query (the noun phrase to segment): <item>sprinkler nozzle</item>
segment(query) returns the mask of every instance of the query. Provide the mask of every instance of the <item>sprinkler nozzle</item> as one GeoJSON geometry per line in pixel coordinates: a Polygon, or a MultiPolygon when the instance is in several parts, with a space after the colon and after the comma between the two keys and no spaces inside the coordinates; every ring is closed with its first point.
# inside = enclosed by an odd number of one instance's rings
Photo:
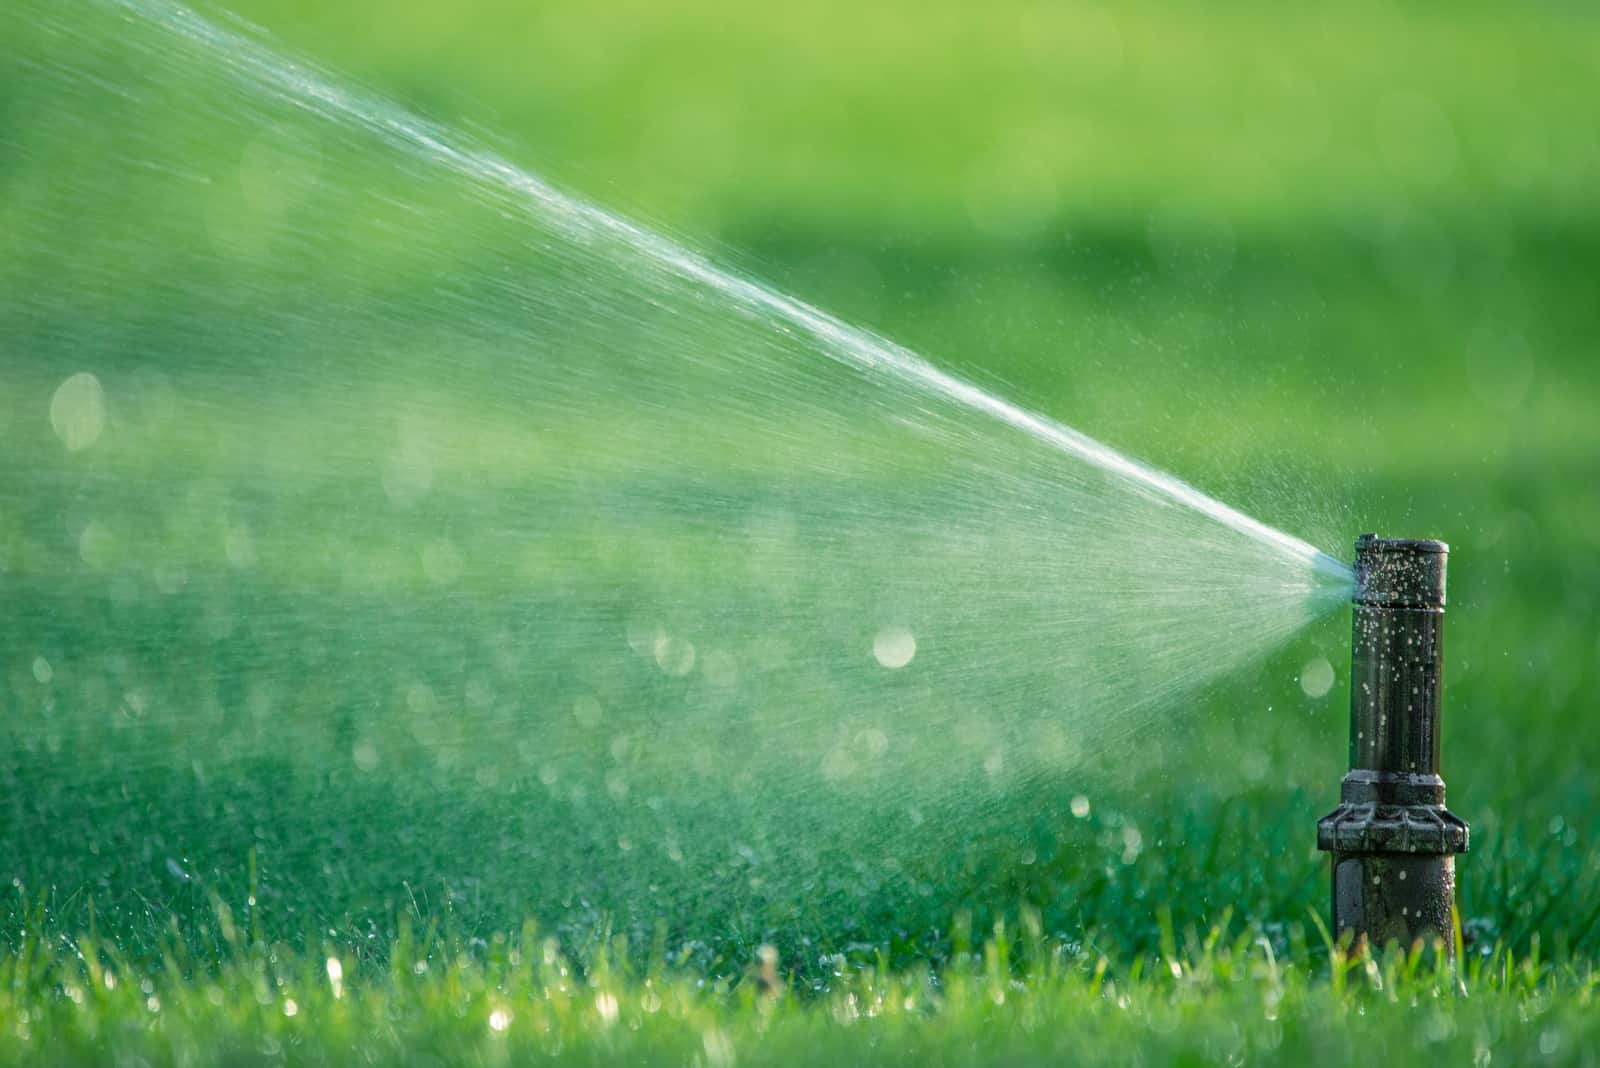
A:
{"type": "Polygon", "coordinates": [[[1318,848],[1332,854],[1332,906],[1335,931],[1376,945],[1440,938],[1447,953],[1453,953],[1454,856],[1469,849],[1469,827],[1445,807],[1445,784],[1439,773],[1443,617],[1448,546],[1436,540],[1384,539],[1365,533],[1356,542],[1351,685],[1350,770],[1343,780],[1340,805],[1318,823],[1318,848]]]}

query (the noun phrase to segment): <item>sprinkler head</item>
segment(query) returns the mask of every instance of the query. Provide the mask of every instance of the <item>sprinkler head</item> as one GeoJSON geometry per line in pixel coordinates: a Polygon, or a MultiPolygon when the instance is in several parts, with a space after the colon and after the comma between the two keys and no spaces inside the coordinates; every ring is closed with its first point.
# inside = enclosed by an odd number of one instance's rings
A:
{"type": "Polygon", "coordinates": [[[1351,687],[1350,771],[1343,780],[1340,806],[1318,823],[1318,849],[1332,853],[1333,930],[1376,944],[1441,939],[1447,953],[1453,953],[1454,856],[1469,849],[1468,826],[1445,807],[1445,784],[1439,773],[1442,646],[1447,546],[1438,540],[1382,539],[1366,533],[1356,541],[1351,687]]]}

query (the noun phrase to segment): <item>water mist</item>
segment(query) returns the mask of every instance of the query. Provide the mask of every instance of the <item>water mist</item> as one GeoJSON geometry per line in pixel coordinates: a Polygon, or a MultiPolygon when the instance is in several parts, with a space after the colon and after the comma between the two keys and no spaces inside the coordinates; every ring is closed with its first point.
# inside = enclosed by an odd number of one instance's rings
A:
{"type": "Polygon", "coordinates": [[[0,174],[0,338],[4,338],[0,547],[10,599],[6,661],[18,699],[2,730],[0,773],[23,802],[6,817],[24,871],[56,886],[116,882],[158,901],[256,857],[284,900],[326,901],[325,912],[284,922],[357,927],[414,907],[505,914],[752,915],[845,927],[855,908],[924,898],[945,866],[967,864],[986,831],[1026,817],[1079,767],[1348,599],[1349,569],[1176,479],[544,182],[506,159],[167,0],[97,0],[74,7],[24,0],[0,67],[10,103],[0,135],[17,171],[0,174]]]}

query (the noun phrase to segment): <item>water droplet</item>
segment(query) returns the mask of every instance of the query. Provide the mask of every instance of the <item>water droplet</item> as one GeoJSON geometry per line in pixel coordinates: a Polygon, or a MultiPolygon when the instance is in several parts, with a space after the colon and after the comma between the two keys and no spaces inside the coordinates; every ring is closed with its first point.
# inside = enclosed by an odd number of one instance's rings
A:
{"type": "Polygon", "coordinates": [[[586,695],[578,697],[574,702],[572,712],[574,719],[582,726],[588,728],[595,728],[603,721],[603,708],[598,699],[592,696],[586,695]]]}
{"type": "Polygon", "coordinates": [[[83,529],[80,535],[78,545],[80,558],[92,569],[101,570],[107,567],[113,562],[115,555],[115,538],[108,527],[96,520],[91,520],[83,529]]]}
{"type": "Polygon", "coordinates": [[[1080,819],[1087,818],[1091,811],[1091,803],[1087,796],[1080,794],[1073,797],[1070,804],[1070,809],[1073,816],[1080,819]]]}
{"type": "Polygon", "coordinates": [[[712,650],[703,658],[702,671],[709,682],[714,686],[729,690],[738,684],[738,667],[736,658],[732,653],[720,650],[712,650]]]}
{"type": "Polygon", "coordinates": [[[686,675],[693,669],[696,658],[695,648],[692,643],[684,639],[663,635],[657,639],[654,645],[654,657],[659,668],[666,674],[678,677],[686,675]]]}
{"type": "Polygon", "coordinates": [[[909,629],[901,626],[890,626],[880,630],[875,637],[873,644],[873,654],[879,664],[884,667],[892,669],[902,668],[909,664],[915,655],[917,646],[914,636],[909,629]]]}
{"type": "Polygon", "coordinates": [[[1318,656],[1304,663],[1300,673],[1300,686],[1306,695],[1313,698],[1322,698],[1329,692],[1335,681],[1334,669],[1326,657],[1318,656]]]}
{"type": "Polygon", "coordinates": [[[243,569],[253,567],[257,560],[257,555],[252,532],[248,526],[238,525],[229,529],[225,537],[224,547],[225,555],[232,566],[243,569]]]}
{"type": "Polygon", "coordinates": [[[423,569],[428,581],[437,586],[447,586],[453,584],[461,577],[464,567],[463,559],[459,551],[451,541],[442,539],[430,543],[423,549],[421,559],[423,569]]]}
{"type": "Polygon", "coordinates": [[[706,1063],[712,1068],[731,1068],[736,1063],[735,1048],[731,1038],[722,1031],[713,1029],[704,1032],[702,1044],[706,1054],[706,1063]]]}
{"type": "Polygon", "coordinates": [[[81,371],[65,379],[57,388],[52,398],[49,411],[52,428],[69,451],[80,451],[93,446],[102,434],[105,420],[105,405],[103,388],[95,375],[81,371]]]}
{"type": "Polygon", "coordinates": [[[1387,96],[1379,102],[1374,117],[1374,137],[1383,163],[1396,177],[1421,184],[1436,184],[1448,178],[1454,170],[1457,158],[1457,142],[1452,120],[1437,103],[1427,97],[1410,93],[1398,93],[1387,96]]]}
{"type": "Polygon", "coordinates": [[[431,490],[434,479],[434,463],[432,451],[424,441],[411,438],[391,456],[384,467],[380,480],[385,495],[395,504],[403,508],[417,503],[431,490]]]}
{"type": "Polygon", "coordinates": [[[341,961],[336,957],[328,957],[325,963],[325,969],[335,999],[341,998],[343,991],[343,971],[341,961]]]}

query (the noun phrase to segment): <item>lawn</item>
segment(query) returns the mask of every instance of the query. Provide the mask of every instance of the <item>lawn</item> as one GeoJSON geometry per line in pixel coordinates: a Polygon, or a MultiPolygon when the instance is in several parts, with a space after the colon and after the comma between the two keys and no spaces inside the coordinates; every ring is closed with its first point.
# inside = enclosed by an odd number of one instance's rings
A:
{"type": "MultiPolygon", "coordinates": [[[[1078,687],[1043,670],[1054,604],[1072,604],[1028,539],[1008,574],[1039,596],[1020,606],[981,588],[858,588],[897,560],[750,527],[809,573],[753,591],[708,530],[771,520],[778,490],[886,545],[894,503],[934,492],[948,441],[883,462],[869,390],[750,386],[749,421],[696,444],[677,431],[703,380],[656,377],[650,346],[662,335],[730,345],[750,329],[645,271],[587,271],[463,182],[239,90],[230,70],[151,26],[140,3],[68,17],[31,0],[1,31],[0,201],[0,731],[0,1061],[262,1063],[601,1061],[1358,1062],[1364,1041],[1474,1064],[1592,1060],[1594,965],[1600,953],[1600,746],[1588,696],[1600,682],[1600,26],[1586,9],[1356,4],[1330,11],[1272,5],[731,5],[232,3],[275,41],[552,179],[1178,476],[1342,558],[1363,529],[1452,543],[1443,770],[1474,846],[1460,861],[1461,960],[1452,970],[1428,952],[1347,954],[1324,937],[1328,873],[1313,832],[1344,774],[1349,616],[1335,610],[1220,676],[1174,688],[1159,656],[1131,665],[1162,698],[1080,731],[1078,687]],[[914,594],[969,646],[960,673],[936,674],[936,644],[903,672],[880,672],[836,614],[777,628],[797,599],[841,606],[914,594]],[[86,448],[51,405],[76,372],[103,383],[107,414],[86,448]],[[620,364],[585,378],[580,347],[598,336],[620,364]],[[523,343],[573,371],[550,396],[523,343]],[[1316,696],[1301,675],[1325,659],[1336,681],[1316,696]],[[836,482],[794,473],[825,450],[836,482]],[[644,318],[607,310],[668,297],[644,318]],[[572,283],[590,304],[552,303],[572,283]]],[[[927,561],[962,558],[933,522],[907,525],[896,551],[927,561]]]]}

